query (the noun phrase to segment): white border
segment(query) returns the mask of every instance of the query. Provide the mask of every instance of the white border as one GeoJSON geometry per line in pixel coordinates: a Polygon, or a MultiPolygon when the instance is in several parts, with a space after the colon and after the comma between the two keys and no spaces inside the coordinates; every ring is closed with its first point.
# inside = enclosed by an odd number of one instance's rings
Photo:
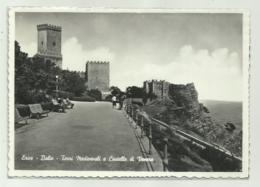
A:
{"type": "Polygon", "coordinates": [[[245,178],[249,177],[249,48],[250,44],[249,15],[249,11],[242,9],[134,9],[102,8],[92,8],[60,7],[9,7],[9,40],[8,63],[9,64],[8,71],[8,87],[9,91],[8,95],[9,101],[8,100],[9,108],[8,106],[9,116],[9,150],[8,157],[9,161],[8,166],[8,175],[11,177],[101,177],[99,178],[112,177],[174,177],[181,178],[179,177],[196,178],[245,178]],[[242,172],[142,172],[136,171],[132,172],[126,171],[73,171],[47,170],[43,171],[37,170],[15,170],[14,165],[14,130],[13,126],[14,122],[14,52],[15,30],[15,12],[66,12],[89,13],[239,13],[243,14],[243,131],[242,172]]]}

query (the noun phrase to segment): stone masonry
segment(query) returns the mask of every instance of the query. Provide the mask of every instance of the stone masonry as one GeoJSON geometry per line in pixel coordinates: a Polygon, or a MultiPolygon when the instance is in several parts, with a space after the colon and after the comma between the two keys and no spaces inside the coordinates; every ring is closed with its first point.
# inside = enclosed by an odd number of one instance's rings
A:
{"type": "Polygon", "coordinates": [[[110,73],[110,66],[109,62],[92,61],[88,61],[86,64],[86,73],[87,89],[89,90],[93,89],[97,89],[101,91],[102,93],[103,94],[109,92],[110,73]]]}
{"type": "Polygon", "coordinates": [[[169,87],[170,83],[166,81],[162,80],[151,80],[149,81],[145,81],[144,84],[144,88],[146,93],[148,94],[152,94],[156,95],[158,99],[168,98],[169,94],[168,95],[169,89],[169,87]]]}
{"type": "Polygon", "coordinates": [[[59,26],[52,25],[48,24],[40,24],[42,25],[37,25],[38,35],[38,47],[37,54],[34,56],[44,58],[45,61],[49,61],[48,60],[54,63],[59,67],[62,68],[62,63],[61,44],[61,34],[62,28],[59,26]]]}

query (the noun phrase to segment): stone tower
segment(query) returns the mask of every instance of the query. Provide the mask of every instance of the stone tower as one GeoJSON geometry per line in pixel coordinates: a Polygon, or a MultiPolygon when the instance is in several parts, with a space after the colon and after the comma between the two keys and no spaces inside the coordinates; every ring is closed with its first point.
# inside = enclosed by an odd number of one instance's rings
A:
{"type": "Polygon", "coordinates": [[[110,91],[109,90],[110,71],[109,62],[104,62],[88,61],[86,64],[86,77],[87,85],[89,90],[94,89],[98,89],[103,93],[101,94],[105,94],[110,91]]]}
{"type": "Polygon", "coordinates": [[[45,59],[45,61],[49,60],[54,63],[61,68],[62,68],[62,63],[61,44],[61,32],[62,30],[60,26],[58,26],[47,24],[40,24],[42,25],[37,25],[38,35],[38,48],[36,56],[41,57],[45,59]]]}
{"type": "Polygon", "coordinates": [[[162,80],[152,80],[148,81],[145,81],[144,83],[144,87],[145,91],[147,94],[151,94],[151,93],[157,96],[158,99],[168,98],[169,96],[168,91],[169,93],[169,87],[170,83],[166,81],[162,80]]]}

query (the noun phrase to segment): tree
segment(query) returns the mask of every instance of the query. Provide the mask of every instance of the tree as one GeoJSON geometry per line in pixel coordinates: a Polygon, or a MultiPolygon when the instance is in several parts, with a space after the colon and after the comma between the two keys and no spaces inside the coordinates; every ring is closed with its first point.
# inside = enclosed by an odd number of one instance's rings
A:
{"type": "Polygon", "coordinates": [[[112,86],[111,85],[110,90],[111,95],[121,95],[122,91],[117,87],[116,86],[112,86]]]}
{"type": "Polygon", "coordinates": [[[62,70],[60,74],[59,87],[61,90],[73,93],[76,96],[82,96],[86,89],[85,84],[85,80],[79,76],[79,74],[75,71],[62,70]]]}
{"type": "Polygon", "coordinates": [[[47,93],[51,93],[55,90],[56,84],[56,75],[60,76],[58,81],[59,85],[59,91],[64,91],[72,93],[77,96],[81,96],[85,90],[85,80],[79,76],[77,72],[65,70],[62,70],[50,61],[46,61],[42,58],[36,57],[30,58],[29,59],[27,53],[21,52],[19,43],[15,40],[15,102],[20,103],[27,104],[35,102],[40,102],[44,101],[45,95],[47,93]]]}
{"type": "Polygon", "coordinates": [[[31,82],[30,80],[31,85],[37,92],[40,91],[44,91],[51,90],[55,88],[55,76],[61,71],[60,68],[56,67],[54,63],[52,63],[49,61],[44,61],[44,59],[43,58],[35,57],[32,59],[31,68],[31,82]]]}
{"type": "Polygon", "coordinates": [[[18,42],[16,40],[15,42],[15,102],[22,103],[27,103],[30,97],[29,96],[27,91],[31,89],[31,87],[27,80],[31,79],[27,76],[30,71],[28,55],[20,50],[20,46],[18,42]]]}
{"type": "Polygon", "coordinates": [[[127,87],[126,92],[127,97],[134,98],[143,98],[147,95],[146,94],[143,88],[134,86],[129,86],[131,87],[127,87]]]}
{"type": "Polygon", "coordinates": [[[15,95],[16,103],[22,103],[26,104],[40,101],[45,95],[49,90],[55,89],[55,75],[61,71],[60,68],[56,67],[55,64],[38,57],[29,58],[27,54],[21,51],[19,43],[15,40],[15,95]]]}
{"type": "Polygon", "coordinates": [[[100,90],[96,89],[92,89],[88,91],[87,94],[89,96],[94,98],[98,101],[101,101],[102,99],[102,94],[100,90]]]}

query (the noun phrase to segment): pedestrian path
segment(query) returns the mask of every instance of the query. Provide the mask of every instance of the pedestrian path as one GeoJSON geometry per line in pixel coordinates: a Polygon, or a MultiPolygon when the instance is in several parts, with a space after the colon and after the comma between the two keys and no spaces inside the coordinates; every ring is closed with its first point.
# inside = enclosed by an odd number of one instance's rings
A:
{"type": "Polygon", "coordinates": [[[67,113],[54,113],[47,117],[34,122],[27,126],[21,127],[15,131],[15,169],[45,170],[87,170],[118,171],[148,171],[147,163],[136,159],[142,157],[142,151],[134,132],[129,122],[120,110],[112,109],[111,103],[101,102],[75,102],[75,106],[73,110],[68,110],[67,113]]]}

